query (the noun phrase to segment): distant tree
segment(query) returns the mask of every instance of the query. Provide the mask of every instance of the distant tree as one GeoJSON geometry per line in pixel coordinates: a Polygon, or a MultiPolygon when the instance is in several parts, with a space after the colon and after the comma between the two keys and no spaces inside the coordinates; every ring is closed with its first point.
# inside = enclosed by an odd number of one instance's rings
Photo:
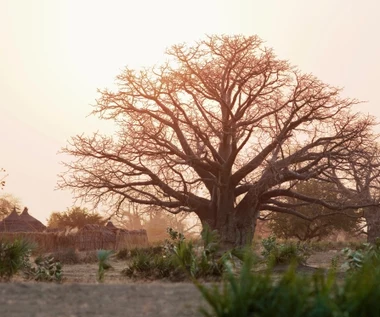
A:
{"type": "Polygon", "coordinates": [[[91,212],[84,208],[74,207],[64,212],[55,212],[51,213],[47,223],[49,228],[57,228],[62,229],[67,227],[71,227],[71,228],[75,227],[80,228],[88,224],[93,224],[104,225],[106,221],[101,215],[95,212],[91,212]]]}
{"type": "MultiPolygon", "coordinates": [[[[269,217],[269,226],[273,233],[277,236],[284,239],[295,238],[304,241],[316,240],[319,241],[326,238],[339,231],[344,231],[353,234],[359,231],[359,223],[360,213],[353,211],[346,211],[345,215],[339,214],[330,215],[332,211],[320,204],[306,203],[301,200],[294,198],[288,198],[284,200],[284,205],[288,204],[292,205],[297,212],[308,218],[313,218],[312,222],[291,214],[281,213],[272,213],[269,217]]],[[[341,199],[341,194],[338,188],[334,184],[315,180],[296,184],[292,189],[299,194],[309,196],[314,195],[328,203],[333,204],[341,199]]]]}
{"type": "Polygon", "coordinates": [[[16,197],[10,194],[5,194],[0,196],[0,220],[1,220],[6,217],[6,216],[12,212],[13,208],[15,208],[18,210],[22,209],[21,208],[21,200],[16,197]]]}
{"type": "Polygon", "coordinates": [[[367,241],[373,244],[380,235],[380,147],[376,139],[360,145],[362,150],[351,156],[350,159],[337,165],[328,171],[330,173],[329,177],[333,180],[345,197],[353,202],[371,205],[362,209],[365,224],[363,233],[367,234],[367,241]]]}
{"type": "Polygon", "coordinates": [[[161,212],[158,208],[150,207],[152,208],[144,208],[136,204],[129,203],[124,206],[124,211],[120,211],[117,217],[112,217],[112,222],[118,226],[128,229],[146,229],[150,241],[161,241],[168,238],[167,228],[171,228],[186,235],[186,237],[192,237],[198,232],[200,232],[200,223],[198,222],[196,217],[192,217],[187,213],[180,213],[175,215],[161,212]]]}

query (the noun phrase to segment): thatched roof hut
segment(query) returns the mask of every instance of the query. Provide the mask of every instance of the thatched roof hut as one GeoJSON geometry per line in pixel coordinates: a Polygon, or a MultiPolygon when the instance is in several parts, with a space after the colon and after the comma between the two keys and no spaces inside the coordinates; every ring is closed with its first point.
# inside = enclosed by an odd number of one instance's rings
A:
{"type": "Polygon", "coordinates": [[[5,218],[2,220],[0,228],[0,232],[27,232],[31,231],[28,224],[21,220],[16,210],[16,208],[14,208],[12,212],[5,218]]]}
{"type": "Polygon", "coordinates": [[[40,232],[44,230],[45,226],[39,221],[33,217],[28,214],[28,209],[25,207],[21,215],[18,215],[15,207],[12,212],[5,218],[0,223],[0,232],[40,232]]]}
{"type": "Polygon", "coordinates": [[[118,228],[109,220],[105,226],[107,229],[112,230],[116,230],[120,229],[118,228]]]}
{"type": "Polygon", "coordinates": [[[28,225],[32,231],[36,231],[41,232],[45,230],[46,228],[47,227],[40,222],[40,221],[33,217],[28,213],[28,209],[26,206],[23,211],[19,217],[20,217],[20,221],[21,220],[28,224],[28,225]]]}

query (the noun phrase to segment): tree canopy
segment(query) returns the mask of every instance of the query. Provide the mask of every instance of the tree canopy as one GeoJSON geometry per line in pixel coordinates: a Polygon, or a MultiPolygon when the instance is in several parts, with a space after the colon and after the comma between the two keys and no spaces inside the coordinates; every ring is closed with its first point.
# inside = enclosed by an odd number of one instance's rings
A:
{"type": "Polygon", "coordinates": [[[63,229],[68,227],[73,229],[74,227],[81,228],[88,224],[93,224],[104,225],[106,220],[99,214],[95,212],[91,212],[84,208],[74,207],[64,212],[52,212],[48,220],[48,228],[54,228],[63,229]]]}
{"type": "MultiPolygon", "coordinates": [[[[288,197],[285,202],[296,207],[293,208],[299,213],[305,215],[305,217],[313,217],[314,221],[309,221],[293,215],[284,213],[271,213],[269,216],[269,226],[275,235],[281,238],[288,239],[295,238],[304,241],[316,240],[319,241],[332,235],[337,232],[342,231],[353,235],[360,231],[360,224],[358,220],[362,214],[354,210],[348,211],[346,217],[339,214],[327,215],[331,214],[331,210],[320,204],[306,204],[301,200],[288,197]]],[[[307,182],[295,184],[292,189],[299,194],[318,197],[326,202],[333,203],[341,199],[342,195],[341,191],[332,183],[327,183],[311,179],[307,182]]]]}
{"type": "Polygon", "coordinates": [[[294,214],[306,219],[305,215],[298,213],[291,204],[284,204],[284,197],[292,197],[308,203],[320,204],[336,212],[343,212],[352,206],[338,202],[325,202],[322,198],[299,194],[292,190],[291,183],[295,181],[301,182],[320,177],[326,171],[339,162],[346,160],[358,150],[358,146],[372,135],[371,128],[374,124],[373,118],[352,111],[352,105],[358,104],[357,100],[340,97],[340,90],[322,82],[310,74],[305,74],[285,61],[278,59],[272,50],[263,46],[262,40],[256,36],[210,36],[192,45],[175,45],[167,51],[168,61],[160,65],[139,70],[127,68],[117,77],[118,90],[102,90],[92,113],[103,119],[113,121],[119,130],[112,137],[95,133],[89,136],[81,135],[73,137],[64,151],[73,157],[73,161],[65,164],[67,169],[61,176],[59,184],[61,188],[71,188],[77,197],[95,203],[111,203],[116,210],[126,201],[158,207],[172,213],[193,212],[212,229],[217,229],[224,245],[241,245],[252,241],[256,220],[262,210],[294,214]]]}
{"type": "Polygon", "coordinates": [[[4,194],[0,196],[0,220],[1,220],[11,213],[14,208],[18,209],[19,211],[21,208],[21,201],[16,197],[10,194],[4,194]]]}

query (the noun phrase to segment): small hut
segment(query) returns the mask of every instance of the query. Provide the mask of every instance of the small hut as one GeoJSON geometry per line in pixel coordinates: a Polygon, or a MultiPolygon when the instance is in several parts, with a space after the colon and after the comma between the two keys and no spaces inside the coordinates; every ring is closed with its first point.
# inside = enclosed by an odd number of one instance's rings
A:
{"type": "Polygon", "coordinates": [[[18,215],[15,207],[12,212],[5,218],[0,223],[0,232],[42,232],[46,227],[39,221],[30,215],[28,213],[28,208],[25,207],[21,215],[18,215]]]}
{"type": "Polygon", "coordinates": [[[12,212],[5,218],[2,220],[0,228],[0,232],[29,232],[30,230],[29,225],[20,219],[20,217],[17,212],[15,207],[12,212]]]}
{"type": "Polygon", "coordinates": [[[29,208],[25,207],[19,218],[24,222],[30,227],[30,231],[35,232],[35,231],[40,232],[44,231],[46,228],[47,227],[40,222],[40,221],[33,217],[28,213],[28,209],[29,208]]]}
{"type": "Polygon", "coordinates": [[[105,227],[110,230],[115,231],[119,229],[120,228],[117,228],[109,219],[105,227]]]}

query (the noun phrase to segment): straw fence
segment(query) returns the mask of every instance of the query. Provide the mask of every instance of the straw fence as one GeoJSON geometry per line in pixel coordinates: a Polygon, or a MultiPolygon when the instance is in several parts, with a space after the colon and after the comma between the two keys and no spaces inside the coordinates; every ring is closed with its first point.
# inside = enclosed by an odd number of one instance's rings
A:
{"type": "Polygon", "coordinates": [[[145,230],[106,230],[102,229],[96,230],[85,230],[71,229],[71,230],[55,232],[0,232],[0,239],[3,239],[12,241],[16,239],[24,239],[36,245],[39,250],[45,252],[49,252],[73,248],[74,249],[80,251],[87,251],[100,249],[117,250],[126,248],[129,249],[137,247],[144,247],[148,245],[148,238],[145,230]]]}

